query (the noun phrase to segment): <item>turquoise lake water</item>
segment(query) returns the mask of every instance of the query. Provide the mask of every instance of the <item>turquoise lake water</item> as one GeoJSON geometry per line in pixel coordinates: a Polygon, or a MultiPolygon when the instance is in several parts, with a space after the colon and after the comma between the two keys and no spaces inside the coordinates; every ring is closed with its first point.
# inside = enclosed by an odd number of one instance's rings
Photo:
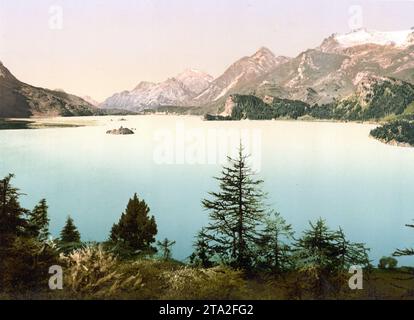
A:
{"type": "MultiPolygon", "coordinates": [[[[201,201],[209,191],[217,190],[217,182],[212,178],[220,173],[220,155],[231,153],[242,135],[252,157],[252,164],[258,172],[258,177],[264,180],[264,190],[269,193],[268,204],[283,215],[299,234],[309,222],[323,216],[332,228],[342,227],[351,240],[366,243],[371,249],[371,258],[376,262],[382,255],[389,255],[397,248],[414,246],[414,232],[403,226],[414,220],[414,148],[404,148],[385,145],[369,137],[373,125],[346,123],[277,121],[207,122],[195,117],[155,116],[131,116],[122,121],[117,117],[94,118],[97,125],[75,128],[0,131],[0,177],[12,172],[17,176],[13,183],[26,194],[22,199],[22,204],[30,209],[42,198],[46,198],[50,206],[51,230],[54,236],[58,235],[68,214],[73,217],[82,235],[83,240],[105,240],[113,223],[117,222],[129,199],[135,192],[148,203],[159,227],[159,239],[166,237],[177,241],[172,253],[177,259],[185,259],[191,252],[192,241],[198,230],[207,223],[207,215],[201,207],[201,201]],[[122,126],[136,129],[135,135],[127,136],[106,135],[106,130],[122,126]]],[[[400,264],[414,264],[413,259],[400,259],[400,264]]]]}

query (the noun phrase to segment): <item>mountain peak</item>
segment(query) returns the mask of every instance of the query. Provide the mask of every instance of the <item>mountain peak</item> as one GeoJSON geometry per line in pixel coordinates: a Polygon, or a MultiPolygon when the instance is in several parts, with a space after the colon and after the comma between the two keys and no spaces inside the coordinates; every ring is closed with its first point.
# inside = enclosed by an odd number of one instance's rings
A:
{"type": "Polygon", "coordinates": [[[0,78],[2,78],[11,81],[17,81],[17,80],[11,73],[4,64],[0,61],[0,78]]]}
{"type": "Polygon", "coordinates": [[[259,58],[265,56],[275,57],[274,53],[269,49],[268,48],[263,46],[264,47],[260,47],[258,51],[251,57],[254,58],[259,58]]]}
{"type": "Polygon", "coordinates": [[[197,69],[189,68],[191,69],[187,69],[175,77],[177,79],[181,81],[190,78],[197,78],[204,79],[210,81],[214,80],[213,79],[213,77],[205,72],[201,71],[197,69]]]}
{"type": "Polygon", "coordinates": [[[152,87],[156,85],[155,84],[151,82],[146,81],[142,81],[131,91],[143,90],[147,90],[152,87]]]}

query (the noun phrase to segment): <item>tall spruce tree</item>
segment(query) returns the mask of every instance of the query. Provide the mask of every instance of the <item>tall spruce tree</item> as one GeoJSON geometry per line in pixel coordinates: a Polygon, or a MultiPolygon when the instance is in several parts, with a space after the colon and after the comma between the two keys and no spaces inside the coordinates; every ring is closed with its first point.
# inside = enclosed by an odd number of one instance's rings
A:
{"type": "Polygon", "coordinates": [[[48,208],[46,200],[42,199],[29,214],[28,221],[28,227],[29,231],[33,237],[37,238],[41,242],[45,242],[48,238],[50,234],[49,231],[49,227],[48,208]]]}
{"type": "Polygon", "coordinates": [[[110,241],[136,253],[153,253],[157,251],[152,245],[155,241],[155,237],[158,231],[156,222],[154,216],[149,216],[150,209],[144,200],[140,200],[136,193],[129,201],[126,210],[122,215],[118,223],[113,225],[110,236],[110,241]]]}
{"type": "Polygon", "coordinates": [[[231,266],[242,269],[250,269],[255,259],[255,248],[261,237],[259,227],[263,222],[265,211],[264,206],[262,202],[265,195],[260,188],[263,181],[254,179],[254,173],[247,163],[248,156],[244,154],[244,150],[242,144],[240,146],[237,159],[228,158],[229,165],[223,167],[221,176],[216,178],[219,182],[220,192],[210,192],[211,199],[206,199],[201,202],[208,213],[211,221],[205,229],[205,234],[211,251],[223,261],[229,263],[231,266]]]}
{"type": "Polygon", "coordinates": [[[81,237],[80,233],[74,223],[74,221],[69,215],[68,217],[65,224],[65,225],[60,234],[60,242],[64,244],[73,244],[80,243],[81,239],[81,237]]]}

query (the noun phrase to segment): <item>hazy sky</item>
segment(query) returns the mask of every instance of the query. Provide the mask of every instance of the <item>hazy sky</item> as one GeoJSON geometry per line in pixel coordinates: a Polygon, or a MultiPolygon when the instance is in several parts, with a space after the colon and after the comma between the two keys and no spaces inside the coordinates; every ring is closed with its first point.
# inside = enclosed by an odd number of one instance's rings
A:
{"type": "Polygon", "coordinates": [[[141,81],[162,81],[188,68],[197,68],[216,76],[237,59],[252,54],[261,46],[266,46],[277,54],[295,56],[306,49],[319,45],[322,39],[336,32],[342,33],[359,26],[380,30],[393,30],[408,29],[414,26],[414,0],[366,0],[362,1],[332,0],[116,0],[0,0],[0,59],[20,80],[38,86],[63,90],[79,95],[89,95],[101,101],[116,92],[131,89],[141,81]]]}

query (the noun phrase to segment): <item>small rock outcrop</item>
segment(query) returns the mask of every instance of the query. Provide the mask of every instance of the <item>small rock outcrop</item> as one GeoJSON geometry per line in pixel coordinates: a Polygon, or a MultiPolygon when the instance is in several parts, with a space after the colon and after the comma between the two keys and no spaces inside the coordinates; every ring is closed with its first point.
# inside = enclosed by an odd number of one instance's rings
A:
{"type": "Polygon", "coordinates": [[[108,130],[106,133],[108,134],[117,135],[131,135],[135,133],[130,129],[126,128],[125,128],[121,126],[119,129],[108,130]]]}

